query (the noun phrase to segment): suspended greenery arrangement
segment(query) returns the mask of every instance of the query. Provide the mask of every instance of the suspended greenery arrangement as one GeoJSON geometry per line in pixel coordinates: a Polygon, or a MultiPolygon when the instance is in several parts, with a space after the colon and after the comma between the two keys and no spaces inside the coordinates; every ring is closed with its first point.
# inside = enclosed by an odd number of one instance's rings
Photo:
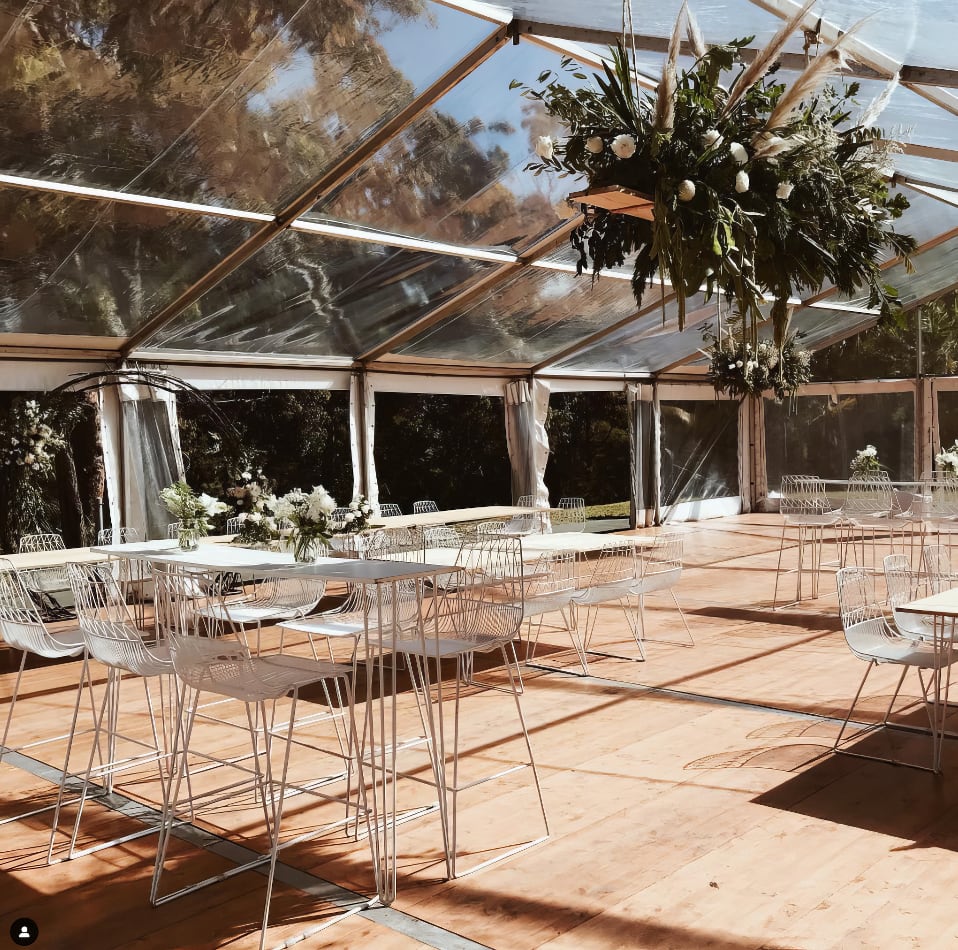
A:
{"type": "Polygon", "coordinates": [[[709,376],[718,392],[725,392],[732,396],[760,395],[771,390],[779,403],[792,394],[811,379],[811,353],[798,345],[798,335],[788,336],[780,348],[770,341],[761,341],[756,344],[736,338],[731,332],[725,331],[720,337],[706,336],[712,342],[708,352],[710,359],[709,376]]]}
{"type": "MultiPolygon", "coordinates": [[[[825,81],[845,64],[843,48],[854,27],[809,64],[790,85],[775,80],[778,58],[812,6],[809,1],[747,65],[743,53],[752,36],[707,49],[687,8],[680,10],[657,92],[645,95],[635,85],[631,60],[621,44],[592,84],[571,88],[550,70],[539,75],[540,89],[513,83],[568,129],[565,138],[540,137],[529,171],[586,178],[589,188],[570,197],[584,206],[585,219],[570,238],[579,255],[578,273],[590,268],[594,277],[634,255],[632,286],[638,304],[655,276],[670,282],[679,306],[679,327],[684,327],[685,300],[700,292],[725,295],[736,312],[744,339],[757,346],[757,326],[766,319],[759,306],[770,301],[777,346],[786,344],[790,298],[809,295],[830,282],[843,294],[867,288],[870,306],[890,315],[900,303],[895,289],[883,282],[879,265],[885,249],[906,259],[916,246],[913,237],[896,232],[892,224],[909,205],[903,195],[889,193],[887,171],[890,145],[874,123],[894,89],[894,82],[852,121],[858,84],[836,88],[825,81]],[[685,30],[696,60],[688,69],[679,69],[678,59],[685,30]]],[[[589,78],[567,59],[562,68],[580,82],[589,78]]]]}

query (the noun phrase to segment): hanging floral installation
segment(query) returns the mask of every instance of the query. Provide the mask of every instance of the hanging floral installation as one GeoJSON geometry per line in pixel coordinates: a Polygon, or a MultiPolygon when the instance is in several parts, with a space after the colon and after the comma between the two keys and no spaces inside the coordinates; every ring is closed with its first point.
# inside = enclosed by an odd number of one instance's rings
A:
{"type": "Polygon", "coordinates": [[[725,332],[718,338],[706,333],[706,341],[712,341],[708,354],[710,358],[709,375],[716,390],[737,397],[760,394],[772,390],[777,402],[781,402],[788,396],[794,393],[811,378],[811,353],[798,345],[798,335],[788,336],[780,348],[770,341],[760,341],[754,347],[751,342],[738,339],[730,332],[725,332]]]}
{"type": "MultiPolygon", "coordinates": [[[[775,344],[785,358],[790,300],[811,295],[829,283],[846,295],[867,287],[869,305],[888,315],[898,310],[897,290],[883,282],[880,266],[885,250],[906,260],[917,244],[911,236],[897,232],[893,225],[909,204],[903,195],[890,193],[888,183],[889,152],[895,148],[874,124],[896,85],[894,80],[872,104],[860,112],[855,101],[857,83],[837,88],[827,80],[846,64],[843,46],[855,31],[854,27],[814,59],[789,86],[775,79],[779,57],[813,5],[810,1],[746,64],[744,52],[752,36],[707,48],[686,7],[682,6],[656,93],[641,93],[634,81],[634,64],[621,44],[593,83],[571,87],[550,70],[539,75],[539,88],[512,83],[568,129],[564,138],[540,137],[529,171],[585,178],[589,188],[570,197],[583,205],[585,219],[571,234],[580,274],[590,269],[594,277],[634,256],[632,288],[639,306],[654,277],[669,281],[677,299],[679,329],[684,327],[686,299],[699,293],[724,295],[734,309],[737,334],[756,351],[762,304],[770,302],[775,344]],[[678,68],[684,31],[696,59],[688,69],[678,68]]],[[[588,79],[571,60],[563,60],[563,69],[580,82],[588,79]]]]}

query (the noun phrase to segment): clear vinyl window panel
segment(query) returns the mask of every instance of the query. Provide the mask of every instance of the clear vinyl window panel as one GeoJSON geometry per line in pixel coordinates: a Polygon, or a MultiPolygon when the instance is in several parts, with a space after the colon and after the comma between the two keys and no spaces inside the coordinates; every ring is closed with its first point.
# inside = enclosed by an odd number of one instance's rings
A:
{"type": "Polygon", "coordinates": [[[910,480],[916,478],[915,465],[915,413],[914,396],[911,392],[851,393],[820,396],[800,396],[780,404],[765,400],[766,463],[769,489],[777,492],[784,474],[812,474],[828,479],[845,479],[849,477],[850,463],[855,454],[869,444],[876,446],[880,462],[888,471],[892,480],[910,480]]]}
{"type": "Polygon", "coordinates": [[[398,503],[404,513],[411,513],[416,500],[434,500],[440,509],[511,504],[511,472],[506,442],[503,399],[499,397],[376,392],[375,456],[380,502],[398,503]]]}
{"type": "Polygon", "coordinates": [[[349,503],[353,491],[349,437],[349,394],[341,390],[272,390],[255,393],[247,390],[222,390],[209,394],[229,425],[224,428],[211,419],[208,409],[187,394],[176,397],[180,438],[187,478],[193,488],[226,500],[237,513],[243,510],[230,490],[239,483],[242,472],[261,468],[275,493],[282,494],[297,487],[307,491],[321,483],[342,506],[349,503]]]}
{"type": "Polygon", "coordinates": [[[663,402],[661,406],[661,503],[665,520],[669,520],[667,509],[680,503],[716,498],[735,497],[740,494],[738,482],[738,402],[729,400],[663,402]]]}
{"type": "Polygon", "coordinates": [[[261,211],[275,210],[402,108],[493,30],[492,24],[437,4],[378,0],[353,5],[323,0],[275,0],[268,4],[95,4],[67,2],[17,4],[5,39],[0,86],[0,169],[11,173],[261,211]]]}
{"type": "Polygon", "coordinates": [[[553,393],[550,398],[546,427],[549,441],[549,457],[545,475],[551,504],[556,505],[560,498],[569,496],[584,497],[587,506],[602,506],[595,514],[604,519],[628,519],[630,508],[630,471],[629,416],[625,392],[575,392],[571,393],[553,393]]]}

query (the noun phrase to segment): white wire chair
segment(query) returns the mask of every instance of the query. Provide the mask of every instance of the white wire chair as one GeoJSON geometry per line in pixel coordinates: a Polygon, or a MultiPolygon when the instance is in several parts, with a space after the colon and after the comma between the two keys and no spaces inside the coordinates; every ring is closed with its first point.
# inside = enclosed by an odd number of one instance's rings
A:
{"type": "Polygon", "coordinates": [[[937,691],[941,668],[946,667],[946,652],[937,650],[933,643],[901,635],[890,628],[875,595],[873,575],[867,568],[856,566],[840,569],[836,574],[840,612],[847,645],[855,656],[868,664],[833,746],[835,751],[861,758],[909,766],[927,771],[935,771],[936,745],[933,740],[932,767],[897,759],[843,748],[843,738],[869,675],[874,668],[881,664],[899,665],[902,669],[893,694],[881,722],[865,725],[845,742],[860,738],[877,729],[891,727],[890,718],[908,669],[916,669],[921,689],[921,697],[900,709],[899,714],[920,703],[925,706],[932,732],[935,737],[935,723],[928,701],[929,688],[937,691]],[[933,674],[926,685],[921,671],[928,671],[933,674]]]}
{"type": "MultiPolygon", "coordinates": [[[[844,520],[841,508],[835,507],[826,492],[824,480],[813,475],[785,475],[782,479],[781,488],[780,513],[783,519],[782,532],[773,599],[773,608],[778,606],[777,594],[782,573],[781,567],[788,529],[797,528],[796,594],[794,603],[799,603],[803,599],[802,584],[806,570],[811,574],[811,597],[818,598],[819,580],[826,529],[835,529],[839,531],[844,520]],[[810,553],[810,565],[806,566],[806,550],[810,553]]],[[[839,560],[842,556],[842,536],[839,532],[835,537],[839,560]]]]}
{"type": "Polygon", "coordinates": [[[949,548],[939,544],[924,545],[922,551],[922,559],[932,593],[938,593],[950,589],[958,583],[958,574],[953,572],[949,548]]]}
{"type": "MultiPolygon", "coordinates": [[[[452,593],[445,593],[424,628],[424,637],[399,640],[396,649],[409,659],[412,678],[422,715],[430,730],[434,774],[439,791],[447,874],[450,879],[473,873],[544,842],[549,836],[548,820],[530,739],[521,708],[521,688],[517,673],[513,645],[523,620],[521,605],[499,602],[500,582],[510,583],[505,573],[512,571],[508,549],[499,549],[506,559],[495,562],[496,548],[487,548],[488,558],[475,564],[471,576],[472,582],[452,593]],[[459,870],[459,796],[465,792],[528,768],[531,772],[544,829],[542,834],[512,846],[464,871],[459,870]],[[462,684],[475,685],[472,674],[475,654],[499,651],[507,674],[506,690],[513,695],[519,730],[526,753],[521,761],[509,763],[491,774],[464,777],[460,765],[460,752],[468,725],[468,701],[462,702],[462,684]],[[449,703],[445,698],[450,688],[440,669],[441,661],[456,661],[452,701],[451,726],[446,724],[449,703]],[[430,677],[429,661],[435,664],[435,677],[430,677]]],[[[505,756],[503,742],[496,745],[498,759],[505,756]]],[[[481,848],[491,850],[494,846],[484,839],[481,848]]],[[[490,828],[483,828],[484,837],[490,828]]]]}
{"type": "MultiPolygon", "coordinates": [[[[130,615],[123,595],[111,571],[105,565],[70,563],[68,572],[80,626],[89,659],[107,666],[108,674],[102,700],[94,719],[94,737],[77,806],[67,857],[73,858],[152,833],[156,828],[146,828],[80,852],[76,852],[76,842],[92,779],[103,780],[103,792],[112,794],[115,775],[155,761],[161,784],[164,780],[163,764],[169,760],[173,668],[168,644],[157,641],[147,642],[130,615]],[[129,710],[129,703],[121,703],[121,683],[125,673],[142,678],[149,714],[152,742],[145,741],[139,736],[120,734],[118,730],[120,709],[129,710]],[[157,716],[149,688],[151,678],[159,679],[161,732],[156,727],[157,716]],[[144,751],[117,759],[118,739],[144,751]],[[106,760],[93,766],[105,738],[107,751],[106,760]]],[[[56,834],[64,789],[62,784],[53,822],[56,834]]],[[[55,845],[51,838],[50,857],[55,845]]]]}
{"type": "MultiPolygon", "coordinates": [[[[0,635],[10,648],[21,651],[21,660],[8,703],[8,708],[0,748],[0,763],[6,753],[23,751],[53,742],[67,741],[60,785],[66,781],[74,734],[76,730],[82,691],[88,681],[86,658],[81,669],[72,717],[67,731],[47,738],[36,739],[19,746],[7,747],[11,725],[20,692],[21,681],[28,657],[30,654],[50,659],[78,657],[84,653],[84,639],[78,627],[60,631],[52,631],[47,627],[14,565],[8,559],[0,558],[0,635]]],[[[3,819],[0,824],[41,813],[56,807],[52,804],[28,810],[23,813],[3,819]]]]}
{"type": "Polygon", "coordinates": [[[413,502],[413,514],[434,513],[438,512],[439,510],[437,503],[431,500],[421,500],[413,502]]]}
{"type": "Polygon", "coordinates": [[[924,519],[937,534],[950,533],[958,530],[958,478],[941,474],[924,482],[923,489],[925,496],[924,519]]]}
{"type": "Polygon", "coordinates": [[[456,529],[446,525],[424,528],[422,532],[424,548],[460,548],[463,542],[463,537],[456,529]]]}
{"type": "Polygon", "coordinates": [[[226,519],[224,531],[226,535],[236,535],[240,533],[243,521],[239,516],[233,516],[226,519]]]}
{"type": "Polygon", "coordinates": [[[892,610],[895,627],[903,636],[927,640],[932,639],[934,635],[934,618],[929,615],[918,614],[897,610],[901,605],[909,603],[927,595],[929,586],[927,577],[919,572],[911,570],[907,557],[903,554],[891,554],[882,559],[887,595],[887,604],[892,610]]]}
{"type": "Polygon", "coordinates": [[[664,641],[685,646],[694,646],[694,639],[673,588],[680,582],[683,568],[684,544],[682,534],[675,532],[666,532],[656,536],[652,546],[638,558],[639,572],[631,591],[632,595],[638,597],[639,609],[639,635],[642,640],[647,640],[645,618],[645,596],[652,593],[668,591],[681,620],[688,638],[688,644],[671,641],[664,641]]]}
{"type": "Polygon", "coordinates": [[[506,527],[506,522],[502,520],[493,520],[476,523],[474,527],[474,531],[476,535],[483,535],[487,534],[498,535],[505,533],[506,527]]]}
{"type": "Polygon", "coordinates": [[[379,506],[379,515],[382,517],[394,517],[403,515],[400,505],[393,503],[381,503],[379,506]]]}
{"type": "Polygon", "coordinates": [[[180,530],[181,521],[174,521],[168,525],[167,534],[168,539],[177,539],[180,530]]]}
{"type": "Polygon", "coordinates": [[[101,528],[97,535],[97,545],[107,546],[117,544],[134,543],[140,541],[140,535],[138,529],[127,527],[101,528]]]}
{"type": "Polygon", "coordinates": [[[585,511],[585,500],[581,497],[562,497],[559,501],[556,509],[552,511],[551,520],[553,531],[563,531],[578,532],[584,529],[586,520],[585,511]]]}
{"type": "MultiPolygon", "coordinates": [[[[149,898],[154,905],[160,905],[250,869],[268,864],[265,900],[259,946],[265,948],[272,892],[279,851],[318,836],[349,829],[351,808],[366,815],[370,842],[374,841],[365,807],[365,785],[355,729],[349,666],[287,655],[251,656],[245,645],[237,640],[197,637],[196,590],[214,591],[215,575],[198,575],[175,567],[156,573],[157,596],[164,602],[164,631],[170,643],[173,665],[180,683],[173,754],[178,765],[165,786],[161,833],[149,898]],[[220,804],[228,792],[241,795],[251,788],[259,795],[270,844],[268,851],[243,864],[162,895],[160,889],[171,831],[181,813],[192,816],[206,804],[220,804]],[[202,695],[207,693],[244,704],[251,754],[226,760],[197,749],[193,734],[202,695]],[[314,745],[295,732],[316,719],[297,720],[296,711],[302,689],[321,683],[328,701],[333,693],[347,698],[349,741],[337,750],[314,745]],[[325,806],[343,808],[343,817],[328,821],[313,821],[305,832],[281,842],[282,820],[287,798],[304,793],[313,796],[325,806]],[[200,793],[189,784],[189,760],[202,758],[213,766],[240,771],[242,780],[200,793]],[[308,781],[292,782],[288,773],[292,745],[309,750],[312,774],[319,774],[320,754],[335,771],[308,781]],[[289,712],[277,720],[277,704],[289,695],[289,712]],[[276,739],[283,742],[281,765],[274,764],[276,739]],[[184,777],[187,781],[186,802],[181,802],[184,777]],[[334,783],[346,786],[342,793],[334,783]]],[[[367,907],[372,902],[361,898],[354,906],[300,935],[299,940],[367,907]]],[[[229,613],[230,603],[214,592],[209,595],[218,612],[229,613]]]]}

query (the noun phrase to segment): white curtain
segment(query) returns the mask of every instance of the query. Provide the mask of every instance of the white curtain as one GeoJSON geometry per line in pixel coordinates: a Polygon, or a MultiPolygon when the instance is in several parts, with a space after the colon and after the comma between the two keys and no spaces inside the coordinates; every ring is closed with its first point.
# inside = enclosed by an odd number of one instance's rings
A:
{"type": "Polygon", "coordinates": [[[121,414],[120,403],[116,387],[106,386],[98,390],[100,432],[104,463],[105,480],[109,509],[109,525],[114,526],[122,526],[121,506],[122,496],[121,481],[122,477],[121,450],[122,437],[121,432],[121,414]]]}
{"type": "Polygon", "coordinates": [[[378,482],[374,457],[375,435],[375,393],[370,379],[367,374],[357,373],[352,376],[350,386],[350,444],[353,478],[353,497],[358,496],[362,491],[365,480],[366,496],[374,508],[378,508],[378,482]]]}
{"type": "Polygon", "coordinates": [[[175,395],[152,387],[133,385],[122,385],[119,394],[122,423],[122,464],[123,482],[121,520],[114,524],[136,529],[142,538],[161,538],[167,536],[167,528],[172,519],[159,497],[160,490],[184,476],[182,455],[180,447],[175,395]]]}
{"type": "Polygon", "coordinates": [[[636,526],[651,525],[654,515],[652,468],[654,463],[652,442],[653,438],[652,388],[646,385],[628,385],[627,391],[630,431],[630,482],[632,511],[636,526]]]}
{"type": "Polygon", "coordinates": [[[531,384],[525,380],[517,380],[508,383],[505,388],[505,415],[507,446],[512,472],[512,493],[514,503],[521,495],[533,495],[537,506],[548,506],[548,491],[545,484],[544,476],[549,454],[549,447],[545,424],[548,411],[550,390],[548,383],[537,379],[531,384]]]}

